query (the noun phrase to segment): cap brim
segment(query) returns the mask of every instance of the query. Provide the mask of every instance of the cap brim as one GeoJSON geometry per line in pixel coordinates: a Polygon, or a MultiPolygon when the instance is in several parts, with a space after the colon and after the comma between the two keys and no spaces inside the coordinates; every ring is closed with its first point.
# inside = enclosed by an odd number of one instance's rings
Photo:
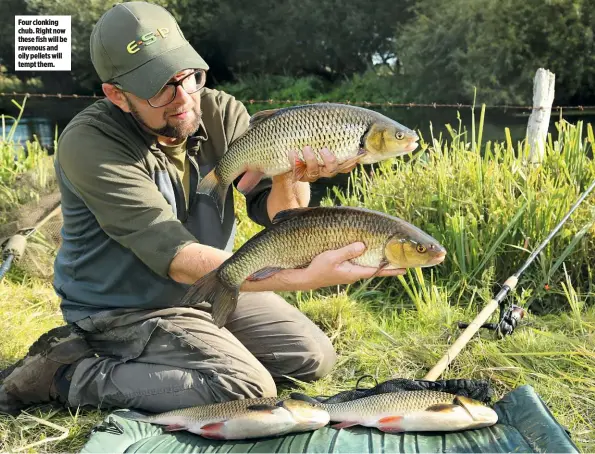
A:
{"type": "Polygon", "coordinates": [[[177,73],[185,69],[201,69],[208,70],[209,66],[205,62],[189,43],[178,48],[161,55],[151,60],[132,71],[114,79],[125,90],[143,99],[148,99],[156,95],[163,86],[177,73]]]}

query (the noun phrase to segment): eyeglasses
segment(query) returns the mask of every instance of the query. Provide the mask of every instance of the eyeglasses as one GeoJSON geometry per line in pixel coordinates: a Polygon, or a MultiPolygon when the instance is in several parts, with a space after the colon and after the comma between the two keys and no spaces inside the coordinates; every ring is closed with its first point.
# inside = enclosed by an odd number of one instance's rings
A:
{"type": "Polygon", "coordinates": [[[147,100],[150,105],[155,108],[162,107],[170,103],[175,99],[177,92],[177,87],[181,86],[188,94],[192,94],[204,87],[206,80],[206,73],[204,70],[198,69],[177,81],[168,83],[154,96],[147,100]]]}
{"type": "MultiPolygon", "coordinates": [[[[175,99],[177,92],[177,87],[181,86],[188,94],[192,94],[204,87],[206,80],[206,71],[199,69],[187,75],[178,81],[166,83],[162,89],[155,95],[147,100],[147,101],[151,107],[156,108],[162,107],[170,103],[175,99]]],[[[113,83],[117,88],[122,89],[122,88],[119,84],[113,83]]]]}

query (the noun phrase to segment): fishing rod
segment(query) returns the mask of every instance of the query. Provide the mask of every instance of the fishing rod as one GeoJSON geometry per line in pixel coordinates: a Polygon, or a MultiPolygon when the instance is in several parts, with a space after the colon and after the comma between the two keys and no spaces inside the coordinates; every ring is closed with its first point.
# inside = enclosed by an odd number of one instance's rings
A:
{"type": "Polygon", "coordinates": [[[572,214],[595,187],[594,180],[584,193],[578,199],[568,212],[543,241],[533,252],[519,269],[505,281],[501,289],[496,295],[484,308],[470,324],[460,324],[461,327],[467,327],[464,331],[435,366],[427,374],[423,379],[433,381],[437,379],[477,332],[482,327],[495,330],[498,337],[502,338],[512,333],[526,312],[521,307],[513,305],[505,312],[503,301],[510,291],[515,289],[521,275],[535,259],[538,255],[558,232],[572,214]],[[485,323],[498,307],[500,307],[500,320],[497,325],[485,323]]]}

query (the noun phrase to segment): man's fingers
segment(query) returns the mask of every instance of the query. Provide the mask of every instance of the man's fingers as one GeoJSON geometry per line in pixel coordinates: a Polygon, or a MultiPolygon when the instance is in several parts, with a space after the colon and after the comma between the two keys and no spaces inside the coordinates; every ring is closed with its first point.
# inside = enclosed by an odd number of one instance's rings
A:
{"type": "Polygon", "coordinates": [[[311,182],[317,180],[320,175],[320,167],[316,155],[312,151],[311,146],[305,146],[302,152],[306,166],[304,180],[311,182]]]}
{"type": "Polygon", "coordinates": [[[324,167],[323,171],[324,175],[333,176],[337,173],[338,164],[335,156],[326,148],[321,149],[320,154],[324,163],[324,167]]]}
{"type": "Polygon", "coordinates": [[[295,150],[291,149],[288,154],[290,164],[292,168],[293,171],[294,167],[295,169],[296,163],[297,154],[295,150]]]}
{"type": "Polygon", "coordinates": [[[377,274],[377,276],[382,277],[393,276],[397,276],[406,274],[407,270],[408,269],[399,268],[401,269],[385,269],[381,271],[377,274]]]}
{"type": "Polygon", "coordinates": [[[328,256],[327,259],[332,261],[336,263],[341,263],[351,259],[359,256],[364,252],[366,247],[364,243],[360,242],[354,243],[339,249],[327,252],[328,256]]]}
{"type": "Polygon", "coordinates": [[[353,276],[357,276],[356,280],[359,279],[368,279],[372,277],[394,277],[406,274],[406,269],[383,270],[379,272],[377,268],[360,266],[352,264],[348,262],[343,265],[343,271],[353,276]]]}

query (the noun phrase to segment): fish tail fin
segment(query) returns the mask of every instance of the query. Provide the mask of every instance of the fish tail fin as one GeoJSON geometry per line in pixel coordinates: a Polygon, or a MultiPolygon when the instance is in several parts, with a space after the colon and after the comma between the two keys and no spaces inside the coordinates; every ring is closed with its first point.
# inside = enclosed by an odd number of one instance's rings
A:
{"type": "Polygon", "coordinates": [[[224,216],[225,201],[229,185],[222,182],[216,173],[216,169],[212,169],[200,182],[197,189],[198,193],[207,195],[214,200],[219,212],[222,221],[224,216]]]}
{"type": "Polygon", "coordinates": [[[229,316],[236,309],[239,291],[239,288],[227,283],[220,278],[218,272],[219,269],[215,269],[202,277],[191,286],[180,302],[180,306],[191,306],[202,303],[204,300],[212,305],[212,317],[214,322],[218,327],[222,327],[226,322],[229,316]]]}
{"type": "Polygon", "coordinates": [[[151,418],[150,416],[134,410],[127,410],[122,409],[114,411],[115,415],[123,418],[124,419],[136,421],[141,422],[150,422],[151,418]]]}

